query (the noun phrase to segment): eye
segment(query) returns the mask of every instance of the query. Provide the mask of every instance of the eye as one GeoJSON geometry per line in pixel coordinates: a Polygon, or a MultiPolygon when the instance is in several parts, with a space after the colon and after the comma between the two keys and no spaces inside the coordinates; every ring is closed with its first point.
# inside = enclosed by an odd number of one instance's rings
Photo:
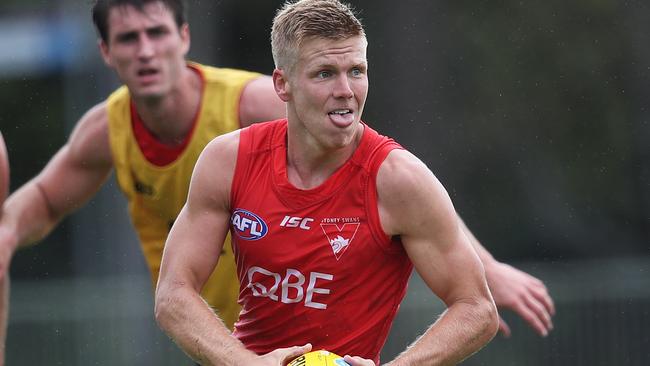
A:
{"type": "Polygon", "coordinates": [[[332,75],[331,72],[323,70],[324,71],[319,71],[317,74],[317,78],[324,79],[330,77],[332,75]]]}
{"type": "Polygon", "coordinates": [[[137,40],[138,36],[136,32],[130,32],[126,33],[120,34],[116,37],[116,41],[120,43],[128,43],[133,42],[137,40]]]}
{"type": "Polygon", "coordinates": [[[354,77],[359,77],[363,75],[363,71],[359,68],[353,68],[351,72],[351,75],[354,77]]]}
{"type": "Polygon", "coordinates": [[[155,27],[147,30],[148,35],[152,38],[160,37],[161,36],[166,34],[167,33],[167,29],[165,27],[159,26],[161,27],[155,27]]]}

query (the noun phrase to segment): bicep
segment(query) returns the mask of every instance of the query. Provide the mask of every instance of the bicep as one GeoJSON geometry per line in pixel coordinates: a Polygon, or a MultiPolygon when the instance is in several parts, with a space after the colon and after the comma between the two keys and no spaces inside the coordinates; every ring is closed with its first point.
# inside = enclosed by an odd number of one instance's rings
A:
{"type": "Polygon", "coordinates": [[[195,199],[191,198],[182,209],[169,234],[165,245],[160,276],[161,280],[187,284],[199,292],[217,264],[228,228],[228,213],[222,210],[211,208],[207,210],[196,206],[191,201],[195,199]]]}
{"type": "Polygon", "coordinates": [[[461,228],[450,198],[442,185],[423,163],[409,153],[401,151],[390,156],[380,170],[378,177],[378,192],[383,213],[381,216],[389,234],[400,235],[403,245],[417,272],[437,296],[448,304],[463,298],[483,296],[485,284],[482,265],[461,228]]]}
{"type": "Polygon", "coordinates": [[[232,179],[236,147],[232,145],[215,145],[214,141],[206,147],[197,161],[190,184],[187,201],[172,228],[166,241],[161,268],[160,280],[168,284],[175,283],[187,284],[199,291],[217,264],[229,226],[230,211],[229,206],[230,183],[232,179]]]}
{"type": "Polygon", "coordinates": [[[112,160],[108,138],[108,126],[104,109],[100,105],[86,114],[78,124],[67,142],[51,159],[34,181],[38,188],[45,197],[49,206],[49,210],[56,216],[64,215],[78,208],[90,199],[107,179],[112,169],[112,160]]]}
{"type": "Polygon", "coordinates": [[[434,233],[419,235],[409,235],[402,238],[403,245],[417,272],[432,291],[448,305],[458,300],[474,298],[485,295],[485,285],[483,267],[476,254],[465,238],[463,233],[458,230],[450,230],[455,232],[443,239],[434,233]]]}

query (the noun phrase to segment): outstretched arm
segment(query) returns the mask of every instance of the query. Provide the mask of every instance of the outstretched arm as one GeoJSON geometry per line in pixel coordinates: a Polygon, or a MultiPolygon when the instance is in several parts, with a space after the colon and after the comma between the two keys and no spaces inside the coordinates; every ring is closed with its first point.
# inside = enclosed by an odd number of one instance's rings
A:
{"type": "Polygon", "coordinates": [[[108,139],[108,129],[106,111],[104,105],[99,105],[92,109],[80,120],[68,141],[52,158],[41,172],[11,195],[4,204],[0,216],[0,278],[7,272],[10,260],[16,248],[36,242],[46,236],[62,218],[85,203],[100,187],[109,175],[112,167],[112,161],[108,139]]]}
{"type": "MultiPolygon", "coordinates": [[[[496,305],[501,309],[509,309],[519,314],[540,336],[546,336],[553,328],[552,317],[555,312],[555,307],[546,287],[542,281],[505,263],[499,262],[486,250],[472,233],[459,216],[461,227],[472,244],[482,262],[485,269],[487,281],[496,305]]],[[[500,318],[499,330],[504,336],[509,337],[511,333],[510,328],[504,320],[500,318]]]]}
{"type": "Polygon", "coordinates": [[[88,112],[80,121],[65,146],[60,149],[39,175],[28,182],[9,197],[0,208],[0,366],[4,364],[5,344],[9,305],[9,291],[10,285],[8,273],[9,264],[15,250],[19,247],[27,245],[39,240],[49,233],[52,229],[64,216],[84,203],[96,192],[109,175],[112,163],[108,141],[107,121],[104,105],[99,105],[88,112]]]}
{"type": "Polygon", "coordinates": [[[393,361],[390,365],[449,365],[458,363],[484,346],[494,335],[497,330],[498,319],[496,309],[487,286],[482,265],[458,222],[457,215],[445,190],[435,177],[421,161],[411,154],[402,150],[395,150],[389,154],[379,170],[377,180],[380,219],[385,232],[391,236],[400,235],[404,247],[416,270],[428,286],[447,306],[445,313],[415,342],[393,361]]]}

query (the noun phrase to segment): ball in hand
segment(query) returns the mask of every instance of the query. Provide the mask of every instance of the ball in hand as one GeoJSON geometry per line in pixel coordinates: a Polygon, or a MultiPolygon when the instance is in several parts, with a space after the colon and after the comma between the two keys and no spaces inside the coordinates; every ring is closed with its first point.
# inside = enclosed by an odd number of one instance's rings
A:
{"type": "Polygon", "coordinates": [[[328,351],[322,350],[312,351],[298,357],[290,362],[287,366],[349,366],[349,364],[344,361],[342,357],[338,355],[328,351]]]}

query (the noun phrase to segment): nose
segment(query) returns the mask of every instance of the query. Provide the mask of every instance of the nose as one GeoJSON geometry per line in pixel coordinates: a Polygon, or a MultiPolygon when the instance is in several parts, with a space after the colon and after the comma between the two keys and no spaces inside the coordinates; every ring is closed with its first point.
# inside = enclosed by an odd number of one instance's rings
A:
{"type": "Polygon", "coordinates": [[[140,39],[138,51],[138,57],[141,59],[150,59],[154,54],[154,45],[147,35],[143,35],[140,39]]]}
{"type": "Polygon", "coordinates": [[[347,99],[352,98],[354,94],[350,85],[350,81],[347,75],[340,75],[336,80],[333,92],[333,96],[337,98],[343,98],[347,99]]]}

